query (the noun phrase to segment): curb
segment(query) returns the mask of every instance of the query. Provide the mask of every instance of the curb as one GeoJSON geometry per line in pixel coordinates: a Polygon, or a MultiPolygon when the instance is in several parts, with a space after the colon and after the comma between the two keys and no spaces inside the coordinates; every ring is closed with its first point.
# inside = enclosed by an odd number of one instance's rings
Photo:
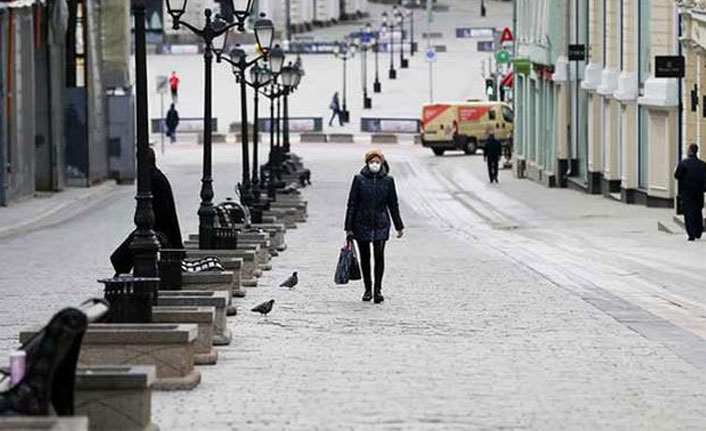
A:
{"type": "Polygon", "coordinates": [[[0,228],[0,239],[4,239],[21,234],[25,234],[33,232],[54,224],[59,224],[66,221],[87,210],[105,201],[116,194],[122,188],[112,181],[103,184],[89,188],[90,192],[68,199],[59,201],[55,205],[43,210],[37,215],[20,223],[7,227],[0,228]],[[65,213],[57,217],[53,217],[63,212],[65,213]]]}

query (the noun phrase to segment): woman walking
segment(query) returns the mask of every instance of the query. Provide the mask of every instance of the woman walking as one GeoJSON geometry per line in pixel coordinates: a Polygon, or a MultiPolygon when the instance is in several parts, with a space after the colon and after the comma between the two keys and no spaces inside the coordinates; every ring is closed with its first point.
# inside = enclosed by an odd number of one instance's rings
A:
{"type": "Polygon", "coordinates": [[[365,288],[362,300],[367,301],[374,299],[375,304],[384,301],[382,293],[382,283],[385,265],[384,260],[385,243],[389,238],[391,223],[391,217],[399,239],[403,236],[404,226],[400,215],[395,183],[393,177],[389,175],[389,166],[380,150],[374,148],[365,154],[365,165],[359,174],[355,175],[349,195],[345,223],[345,229],[347,236],[356,240],[360,254],[360,261],[365,288]],[[374,276],[374,286],[371,278],[371,246],[375,261],[374,276]]]}

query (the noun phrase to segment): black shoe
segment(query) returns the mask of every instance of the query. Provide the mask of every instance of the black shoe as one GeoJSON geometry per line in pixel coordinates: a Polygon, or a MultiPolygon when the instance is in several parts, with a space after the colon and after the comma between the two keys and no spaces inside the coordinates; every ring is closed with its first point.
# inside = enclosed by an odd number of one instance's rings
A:
{"type": "Polygon", "coordinates": [[[380,294],[378,294],[374,296],[374,303],[378,304],[379,303],[384,302],[384,297],[380,294]]]}
{"type": "Polygon", "coordinates": [[[688,241],[695,241],[695,238],[691,237],[690,238],[689,236],[688,241]]]}
{"type": "Polygon", "coordinates": [[[367,302],[371,301],[372,297],[372,293],[371,290],[366,290],[362,298],[362,301],[367,302]]]}

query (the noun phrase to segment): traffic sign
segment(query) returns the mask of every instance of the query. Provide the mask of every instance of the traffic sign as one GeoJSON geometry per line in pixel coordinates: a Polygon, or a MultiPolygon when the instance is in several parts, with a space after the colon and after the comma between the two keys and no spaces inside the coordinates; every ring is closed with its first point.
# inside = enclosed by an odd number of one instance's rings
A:
{"type": "Polygon", "coordinates": [[[432,47],[428,47],[430,48],[427,48],[424,54],[425,58],[428,62],[432,63],[436,61],[436,52],[434,48],[432,47]]]}
{"type": "Polygon", "coordinates": [[[495,54],[495,58],[498,63],[504,64],[509,62],[511,58],[511,54],[507,50],[503,49],[498,51],[495,54]]]}
{"type": "Polygon", "coordinates": [[[511,30],[507,27],[505,27],[502,32],[502,34],[500,40],[501,43],[510,42],[514,41],[514,39],[511,30]]]}
{"type": "Polygon", "coordinates": [[[480,52],[494,52],[494,41],[478,41],[477,44],[477,51],[480,52]]]}
{"type": "Polygon", "coordinates": [[[156,82],[157,92],[160,93],[166,93],[168,89],[168,76],[162,75],[158,75],[156,78],[156,82]]]}
{"type": "Polygon", "coordinates": [[[491,27],[460,27],[456,29],[456,38],[490,38],[494,37],[496,30],[491,27]]]}

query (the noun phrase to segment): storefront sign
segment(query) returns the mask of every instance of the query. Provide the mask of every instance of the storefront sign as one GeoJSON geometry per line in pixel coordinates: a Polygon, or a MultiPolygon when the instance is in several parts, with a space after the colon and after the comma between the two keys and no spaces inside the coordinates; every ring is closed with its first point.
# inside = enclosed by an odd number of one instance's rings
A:
{"type": "Polygon", "coordinates": [[[570,44],[569,46],[568,53],[569,61],[585,61],[586,57],[586,52],[584,44],[570,44]]]}
{"type": "Polygon", "coordinates": [[[655,78],[683,78],[685,74],[685,62],[683,56],[655,56],[655,78]]]}

